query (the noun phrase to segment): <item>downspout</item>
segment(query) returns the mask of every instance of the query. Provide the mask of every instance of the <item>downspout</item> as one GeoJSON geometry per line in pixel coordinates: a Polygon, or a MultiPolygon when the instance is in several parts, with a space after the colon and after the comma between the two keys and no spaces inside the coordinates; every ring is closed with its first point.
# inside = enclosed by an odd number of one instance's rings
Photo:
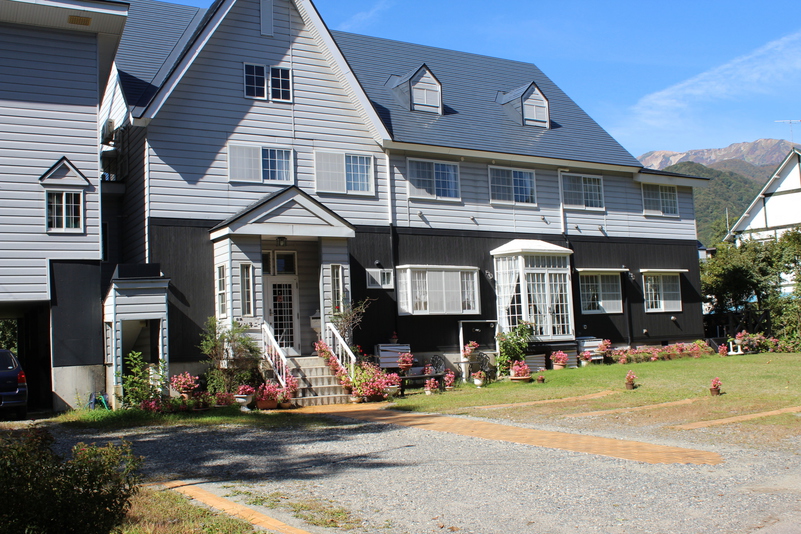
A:
{"type": "Polygon", "coordinates": [[[564,206],[563,189],[563,185],[562,172],[569,172],[569,169],[565,168],[558,168],[558,175],[560,202],[560,219],[561,233],[566,236],[567,234],[566,214],[564,206]]]}

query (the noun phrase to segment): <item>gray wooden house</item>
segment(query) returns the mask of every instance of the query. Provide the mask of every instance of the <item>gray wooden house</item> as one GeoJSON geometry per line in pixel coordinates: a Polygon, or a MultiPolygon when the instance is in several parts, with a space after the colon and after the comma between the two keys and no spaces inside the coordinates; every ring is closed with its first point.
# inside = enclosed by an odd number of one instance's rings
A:
{"type": "MultiPolygon", "coordinates": [[[[279,372],[310,352],[319,335],[340,346],[330,317],[354,300],[374,299],[354,340],[368,350],[396,334],[417,353],[459,354],[459,344],[474,338],[489,346],[494,334],[527,320],[535,325],[533,350],[575,349],[580,338],[609,338],[620,344],[656,344],[702,337],[701,304],[692,195],[703,179],[646,170],[534,65],[328,30],[310,0],[219,0],[207,10],[149,0],[132,0],[126,27],[100,110],[104,257],[99,276],[105,320],[105,348],[110,388],[126,351],[138,345],[152,361],[169,360],[172,371],[199,370],[198,338],[207,316],[249,324],[279,372]],[[491,74],[477,84],[476,69],[491,74]]],[[[345,346],[337,349],[344,361],[351,357],[345,346]]]]}
{"type": "Polygon", "coordinates": [[[86,392],[102,389],[105,375],[102,330],[100,268],[103,252],[102,241],[98,130],[98,109],[126,21],[127,3],[89,0],[57,0],[45,2],[0,1],[0,203],[3,215],[0,224],[0,317],[18,320],[19,331],[18,352],[28,378],[31,407],[65,406],[87,401],[86,392]]]}

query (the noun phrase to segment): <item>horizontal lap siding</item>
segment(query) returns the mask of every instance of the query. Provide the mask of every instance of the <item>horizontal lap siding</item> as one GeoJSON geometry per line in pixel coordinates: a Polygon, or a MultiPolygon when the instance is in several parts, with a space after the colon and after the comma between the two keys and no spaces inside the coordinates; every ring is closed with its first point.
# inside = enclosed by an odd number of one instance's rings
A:
{"type": "Polygon", "coordinates": [[[231,276],[233,291],[233,303],[234,317],[243,317],[241,293],[241,264],[252,264],[253,317],[263,317],[262,280],[262,266],[261,241],[259,236],[242,236],[233,238],[232,245],[232,271],[231,276]]]}
{"type": "MultiPolygon", "coordinates": [[[[554,170],[509,163],[501,159],[482,161],[461,161],[457,158],[430,157],[420,153],[400,154],[391,155],[390,162],[393,185],[395,189],[397,224],[402,227],[498,232],[521,232],[558,235],[562,233],[560,202],[559,173],[554,170]],[[449,162],[459,165],[460,201],[456,202],[408,198],[407,157],[449,162]],[[535,171],[537,205],[505,205],[490,202],[489,165],[535,171]]],[[[679,217],[644,216],[643,211],[641,186],[627,176],[603,175],[605,210],[565,209],[566,234],[588,237],[645,237],[659,239],[696,239],[692,192],[691,188],[678,188],[679,217]]]]}
{"type": "Polygon", "coordinates": [[[142,320],[165,315],[167,311],[166,295],[164,289],[137,289],[133,290],[119,290],[115,299],[117,319],[121,320],[142,320]]]}
{"type": "Polygon", "coordinates": [[[314,151],[319,149],[373,156],[375,181],[375,195],[357,196],[321,194],[318,199],[348,221],[360,224],[381,224],[387,221],[385,165],[383,154],[370,135],[361,118],[290,2],[276,1],[274,37],[260,36],[258,2],[249,1],[236,4],[148,129],[150,148],[151,217],[225,219],[283,185],[263,183],[228,183],[227,142],[293,148],[295,161],[295,184],[315,196],[314,151]],[[271,102],[243,97],[243,66],[244,62],[292,68],[294,103],[271,102]]]}
{"type": "Polygon", "coordinates": [[[94,36],[0,24],[0,56],[5,58],[0,67],[0,210],[5,215],[0,223],[0,300],[43,300],[48,298],[48,259],[80,260],[100,260],[97,146],[97,44],[94,36]],[[46,192],[38,179],[64,155],[93,184],[84,189],[84,232],[77,234],[46,234],[46,192]]]}

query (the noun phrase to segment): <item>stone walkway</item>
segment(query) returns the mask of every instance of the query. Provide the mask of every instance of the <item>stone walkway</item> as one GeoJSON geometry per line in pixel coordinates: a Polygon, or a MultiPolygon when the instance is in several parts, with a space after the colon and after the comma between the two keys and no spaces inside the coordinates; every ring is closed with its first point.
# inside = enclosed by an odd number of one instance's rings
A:
{"type": "Polygon", "coordinates": [[[384,409],[386,405],[382,403],[318,406],[303,408],[297,412],[335,415],[365,421],[399,425],[480,438],[600,455],[654,464],[681,464],[716,465],[725,461],[719,454],[702,450],[679,448],[640,442],[553,431],[546,431],[464,418],[384,409]]]}

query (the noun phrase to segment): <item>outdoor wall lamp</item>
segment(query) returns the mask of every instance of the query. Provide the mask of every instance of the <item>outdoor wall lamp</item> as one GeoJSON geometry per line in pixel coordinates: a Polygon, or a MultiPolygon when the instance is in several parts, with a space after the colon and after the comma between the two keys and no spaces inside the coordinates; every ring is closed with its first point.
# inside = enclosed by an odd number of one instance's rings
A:
{"type": "Polygon", "coordinates": [[[277,237],[276,240],[276,245],[279,247],[285,247],[287,244],[287,238],[285,237],[277,237]]]}

